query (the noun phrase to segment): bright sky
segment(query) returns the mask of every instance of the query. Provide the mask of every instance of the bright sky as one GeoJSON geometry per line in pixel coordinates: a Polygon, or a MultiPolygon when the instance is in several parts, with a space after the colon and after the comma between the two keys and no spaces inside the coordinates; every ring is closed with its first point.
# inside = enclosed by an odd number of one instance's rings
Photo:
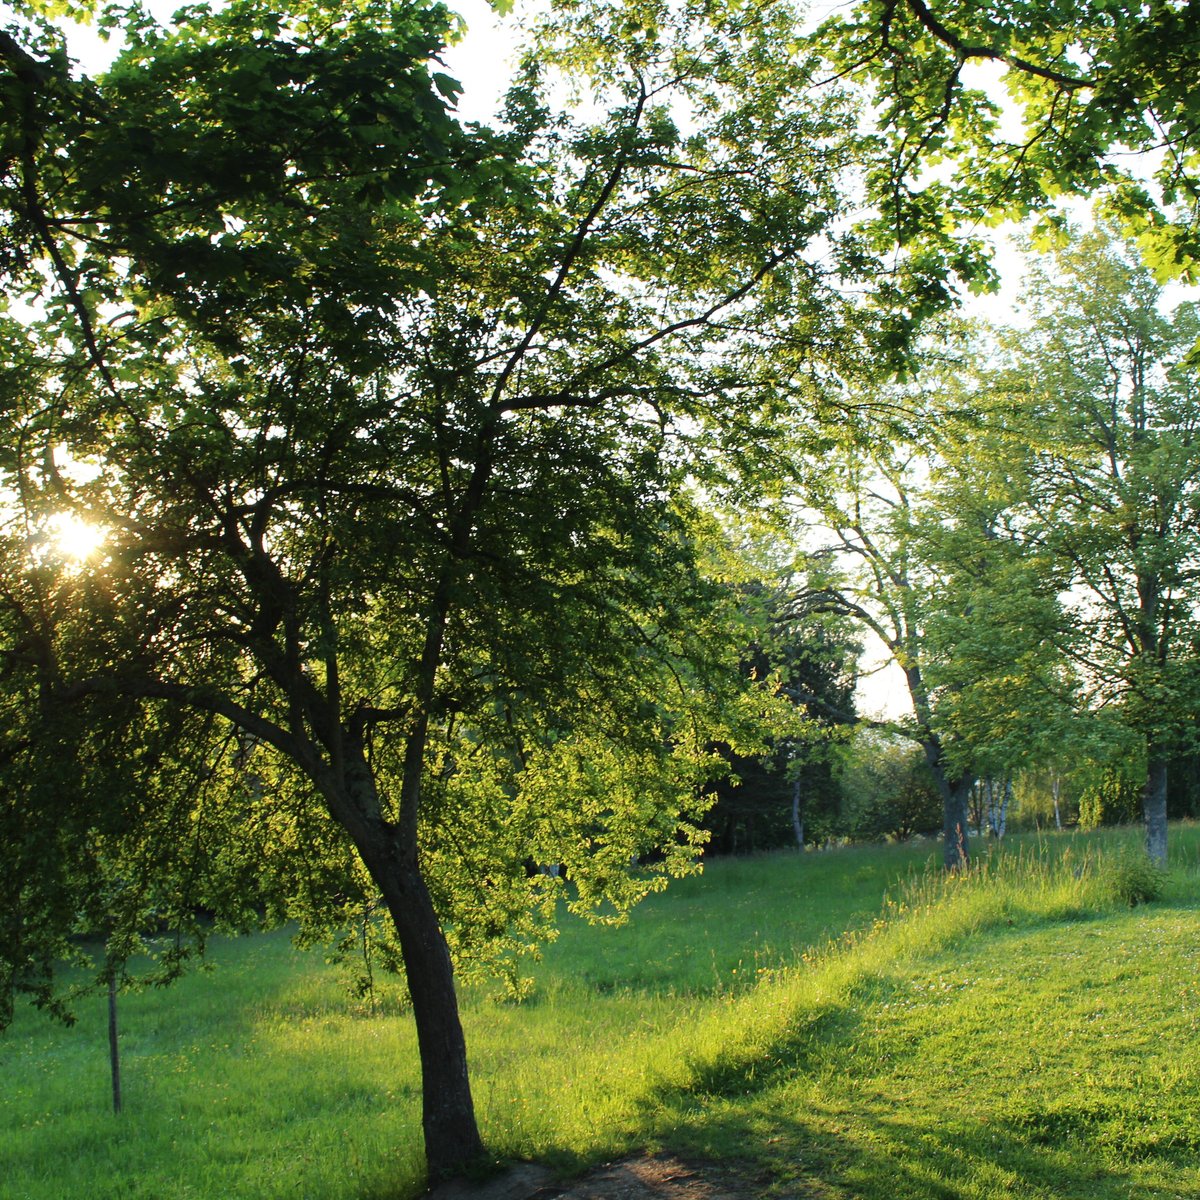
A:
{"type": "Polygon", "coordinates": [[[516,22],[514,16],[499,18],[486,0],[449,0],[449,6],[467,21],[467,36],[444,54],[449,73],[465,87],[457,111],[464,120],[485,121],[492,116],[510,75],[510,67],[516,44],[516,22]]]}

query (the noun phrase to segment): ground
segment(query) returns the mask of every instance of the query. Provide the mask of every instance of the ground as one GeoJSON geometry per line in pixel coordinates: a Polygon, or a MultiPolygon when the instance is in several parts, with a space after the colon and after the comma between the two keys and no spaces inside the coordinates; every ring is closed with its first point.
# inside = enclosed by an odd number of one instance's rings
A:
{"type": "Polygon", "coordinates": [[[608,1164],[579,1179],[564,1184],[556,1183],[551,1172],[535,1165],[520,1165],[481,1185],[456,1181],[442,1186],[430,1194],[429,1200],[751,1200],[759,1193],[742,1186],[723,1169],[709,1166],[688,1165],[671,1156],[645,1156],[608,1164]]]}

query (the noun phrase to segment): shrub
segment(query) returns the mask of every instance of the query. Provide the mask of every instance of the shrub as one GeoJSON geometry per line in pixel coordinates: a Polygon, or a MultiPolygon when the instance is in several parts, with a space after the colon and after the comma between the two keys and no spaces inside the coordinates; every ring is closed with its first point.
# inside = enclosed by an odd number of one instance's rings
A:
{"type": "Polygon", "coordinates": [[[1143,852],[1133,853],[1122,851],[1103,862],[1100,871],[1100,876],[1106,890],[1114,901],[1126,904],[1131,907],[1161,898],[1167,873],[1143,852]]]}

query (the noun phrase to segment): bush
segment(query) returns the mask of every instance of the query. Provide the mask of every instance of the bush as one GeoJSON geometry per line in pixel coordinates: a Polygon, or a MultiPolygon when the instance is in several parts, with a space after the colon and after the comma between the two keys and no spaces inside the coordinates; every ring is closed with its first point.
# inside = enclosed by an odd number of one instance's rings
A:
{"type": "Polygon", "coordinates": [[[1161,898],[1167,873],[1149,858],[1148,854],[1122,852],[1104,861],[1100,871],[1101,880],[1113,900],[1131,907],[1161,898]]]}

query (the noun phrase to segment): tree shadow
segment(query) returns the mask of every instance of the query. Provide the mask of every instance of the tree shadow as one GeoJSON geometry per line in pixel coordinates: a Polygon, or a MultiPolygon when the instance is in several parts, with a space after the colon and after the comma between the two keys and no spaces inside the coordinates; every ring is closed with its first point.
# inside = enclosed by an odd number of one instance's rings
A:
{"type": "Polygon", "coordinates": [[[1085,1100],[1010,1092],[1001,1112],[983,1107],[996,1099],[981,1095],[978,1109],[941,1095],[915,1094],[904,1064],[921,1053],[919,1043],[896,1055],[896,1078],[873,1055],[856,998],[885,998],[893,988],[885,981],[874,980],[842,1001],[805,1016],[787,1034],[754,1056],[731,1057],[697,1066],[687,1087],[660,1088],[645,1098],[645,1118],[661,1145],[689,1159],[745,1160],[749,1172],[770,1177],[769,1195],[874,1200],[982,1200],[1009,1195],[1050,1200],[1156,1200],[1163,1195],[1200,1197],[1200,1136],[1162,1141],[1145,1124],[1148,1114],[1101,1097],[1085,1100]],[[1103,1135],[1101,1119],[1120,1132],[1118,1138],[1103,1135]]]}

